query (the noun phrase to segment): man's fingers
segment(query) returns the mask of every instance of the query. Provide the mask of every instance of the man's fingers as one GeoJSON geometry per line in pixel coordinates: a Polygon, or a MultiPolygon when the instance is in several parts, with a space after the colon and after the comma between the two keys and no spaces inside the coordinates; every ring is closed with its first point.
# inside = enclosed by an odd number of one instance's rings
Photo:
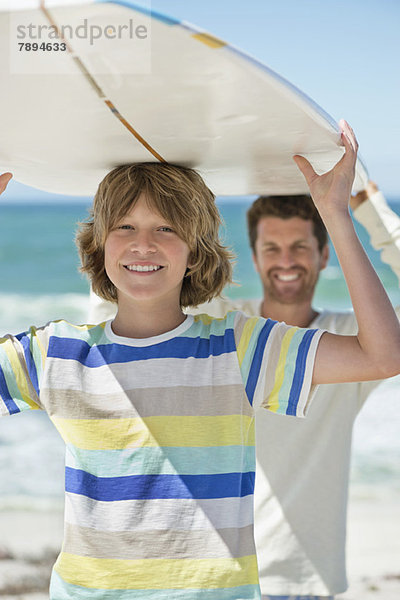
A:
{"type": "Polygon", "coordinates": [[[8,184],[12,177],[12,174],[8,172],[1,175],[0,176],[0,194],[4,192],[8,184]]]}
{"type": "Polygon", "coordinates": [[[312,180],[317,175],[309,161],[305,157],[298,155],[294,155],[293,159],[302,173],[306,180],[309,185],[312,180]]]}

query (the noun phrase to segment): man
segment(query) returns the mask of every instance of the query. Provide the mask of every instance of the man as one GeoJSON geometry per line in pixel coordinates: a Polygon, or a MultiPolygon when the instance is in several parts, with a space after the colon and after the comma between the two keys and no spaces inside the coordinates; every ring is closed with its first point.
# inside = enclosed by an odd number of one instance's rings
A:
{"type": "MultiPolygon", "coordinates": [[[[379,382],[321,385],[307,417],[300,424],[295,420],[261,410],[257,415],[257,467],[255,501],[255,532],[263,600],[330,598],[346,589],[345,552],[346,516],[352,430],[355,419],[368,396],[379,382]]],[[[249,233],[254,263],[263,285],[263,300],[217,301],[199,307],[198,311],[222,317],[229,309],[238,308],[249,314],[260,315],[302,327],[323,328],[338,334],[354,334],[357,327],[354,314],[328,311],[319,312],[311,305],[320,271],[327,265],[328,251],[326,230],[309,197],[259,198],[250,209],[248,215],[249,233]]],[[[370,183],[367,190],[351,200],[354,216],[369,230],[372,245],[382,251],[382,259],[389,263],[400,279],[400,220],[390,209],[375,185],[370,183]]]]}
{"type": "MultiPolygon", "coordinates": [[[[308,416],[297,428],[294,420],[261,411],[257,416],[257,465],[255,503],[255,532],[262,594],[264,599],[329,597],[346,590],[345,551],[346,515],[352,430],[354,422],[366,399],[379,382],[358,383],[320,386],[308,416]]],[[[262,301],[236,302],[234,307],[302,327],[317,327],[341,334],[352,334],[357,329],[354,314],[329,311],[318,312],[311,304],[319,274],[328,262],[328,248],[325,228],[309,197],[289,197],[284,200],[279,198],[258,198],[248,212],[249,235],[255,267],[261,279],[264,294],[262,301]]],[[[368,189],[351,200],[354,214],[370,233],[372,246],[382,251],[382,259],[390,265],[400,279],[400,219],[390,209],[374,183],[370,182],[368,189]]],[[[218,310],[222,313],[231,307],[219,305],[218,310]]]]}

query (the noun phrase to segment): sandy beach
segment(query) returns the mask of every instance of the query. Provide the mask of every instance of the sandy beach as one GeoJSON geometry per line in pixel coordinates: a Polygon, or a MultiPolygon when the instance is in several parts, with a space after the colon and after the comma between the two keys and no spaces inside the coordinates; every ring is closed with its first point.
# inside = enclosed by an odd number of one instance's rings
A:
{"type": "Polygon", "coordinates": [[[0,511],[0,597],[7,599],[20,600],[43,600],[48,599],[48,589],[51,570],[59,552],[61,544],[63,531],[63,510],[43,511],[27,511],[22,509],[12,510],[8,509],[0,511]]]}
{"type": "Polygon", "coordinates": [[[346,592],[337,596],[337,600],[398,600],[400,596],[400,499],[389,499],[382,497],[363,499],[358,496],[350,496],[348,519],[347,556],[349,587],[346,592]]]}
{"type": "MultiPolygon", "coordinates": [[[[347,556],[349,580],[349,589],[344,593],[337,596],[337,600],[398,600],[400,596],[400,502],[385,497],[363,498],[358,494],[350,499],[348,527],[348,545],[347,556]]],[[[63,520],[62,510],[28,512],[22,509],[14,510],[7,509],[0,512],[0,596],[6,600],[48,600],[48,583],[52,566],[58,554],[62,540],[63,520]]]]}

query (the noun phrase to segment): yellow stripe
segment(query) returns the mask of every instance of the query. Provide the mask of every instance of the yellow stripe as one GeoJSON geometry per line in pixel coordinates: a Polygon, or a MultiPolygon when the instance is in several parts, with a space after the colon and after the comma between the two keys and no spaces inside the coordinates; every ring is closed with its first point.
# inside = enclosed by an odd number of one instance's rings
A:
{"type": "Polygon", "coordinates": [[[37,328],[33,326],[30,329],[30,333],[33,345],[33,352],[34,356],[36,354],[35,349],[37,348],[39,352],[39,354],[41,358],[41,367],[42,369],[46,359],[46,350],[42,343],[40,338],[37,333],[37,328]]]}
{"type": "Polygon", "coordinates": [[[212,323],[213,322],[220,322],[224,321],[226,317],[214,317],[204,313],[200,313],[202,314],[194,315],[194,322],[196,322],[201,321],[204,325],[208,325],[212,323]]]}
{"type": "Polygon", "coordinates": [[[281,348],[280,354],[277,365],[275,373],[275,377],[274,386],[269,398],[268,405],[269,410],[273,412],[277,411],[279,407],[279,393],[284,380],[286,360],[290,345],[291,341],[297,330],[297,328],[292,328],[286,332],[283,338],[281,348]]]}
{"type": "Polygon", "coordinates": [[[195,315],[194,317],[194,321],[196,322],[200,321],[205,325],[209,325],[212,321],[217,320],[213,318],[213,317],[206,314],[202,314],[198,315],[195,315]]]}
{"type": "Polygon", "coordinates": [[[220,39],[216,37],[206,33],[197,33],[192,35],[192,37],[212,48],[219,48],[223,47],[227,45],[227,43],[220,39]]]}
{"type": "Polygon", "coordinates": [[[54,567],[62,579],[68,583],[88,588],[112,590],[121,589],[186,589],[190,588],[211,589],[225,588],[258,583],[258,577],[256,557],[252,555],[236,559],[153,559],[138,560],[98,559],[65,553],[61,553],[54,567]]]}
{"type": "Polygon", "coordinates": [[[254,432],[252,417],[243,415],[228,415],[226,416],[170,416],[124,419],[67,419],[52,417],[53,422],[61,434],[65,442],[82,449],[92,450],[107,449],[121,449],[139,447],[207,447],[237,445],[254,445],[254,432]]]}
{"type": "Polygon", "coordinates": [[[245,356],[249,343],[255,327],[260,319],[257,317],[252,317],[246,321],[241,337],[240,341],[237,348],[237,354],[240,366],[241,366],[245,356]]]}
{"type": "Polygon", "coordinates": [[[31,398],[29,387],[26,380],[26,374],[23,369],[19,360],[18,355],[12,343],[5,343],[4,346],[5,352],[10,362],[14,375],[16,384],[19,391],[21,395],[22,400],[30,407],[34,410],[36,410],[40,408],[31,398]]]}

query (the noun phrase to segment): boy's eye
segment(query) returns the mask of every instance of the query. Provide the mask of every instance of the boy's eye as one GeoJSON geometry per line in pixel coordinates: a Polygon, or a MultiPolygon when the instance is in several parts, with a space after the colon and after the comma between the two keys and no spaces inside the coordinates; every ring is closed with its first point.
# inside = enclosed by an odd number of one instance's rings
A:
{"type": "Polygon", "coordinates": [[[173,229],[171,227],[167,226],[163,226],[159,228],[159,231],[172,232],[173,232],[173,229]]]}
{"type": "Polygon", "coordinates": [[[116,228],[126,230],[133,229],[133,227],[131,225],[127,224],[121,224],[116,228]]]}

